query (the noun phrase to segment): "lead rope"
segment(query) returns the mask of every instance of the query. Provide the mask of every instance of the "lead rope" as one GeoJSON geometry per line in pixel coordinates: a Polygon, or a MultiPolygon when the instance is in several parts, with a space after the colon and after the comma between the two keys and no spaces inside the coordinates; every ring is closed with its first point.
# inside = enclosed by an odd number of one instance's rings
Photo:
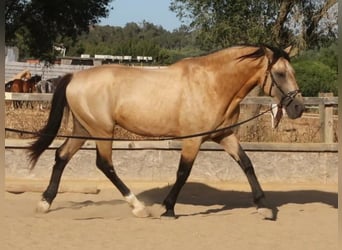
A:
{"type": "Polygon", "coordinates": [[[182,136],[168,137],[156,138],[142,139],[144,138],[134,139],[123,139],[115,138],[93,137],[89,137],[73,135],[64,135],[56,134],[58,135],[46,134],[32,131],[22,130],[10,128],[5,128],[5,131],[10,132],[12,132],[22,134],[30,134],[36,136],[43,136],[63,138],[78,139],[94,140],[103,141],[158,141],[177,140],[186,139],[203,136],[212,134],[220,132],[240,126],[265,114],[273,109],[272,105],[271,107],[264,111],[252,117],[237,123],[221,128],[214,130],[182,136]]]}

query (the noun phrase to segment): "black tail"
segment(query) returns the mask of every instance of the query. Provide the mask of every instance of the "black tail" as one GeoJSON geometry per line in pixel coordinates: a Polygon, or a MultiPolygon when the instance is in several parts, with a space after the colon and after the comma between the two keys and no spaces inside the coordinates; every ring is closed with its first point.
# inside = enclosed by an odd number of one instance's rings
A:
{"type": "Polygon", "coordinates": [[[29,149],[29,158],[31,165],[31,169],[34,167],[41,154],[47,149],[52,142],[56,136],[60,127],[62,121],[64,110],[67,104],[66,95],[66,88],[71,80],[72,78],[72,74],[68,74],[60,79],[53,96],[52,100],[50,113],[46,125],[39,131],[40,135],[39,135],[37,140],[30,145],[29,149]]]}

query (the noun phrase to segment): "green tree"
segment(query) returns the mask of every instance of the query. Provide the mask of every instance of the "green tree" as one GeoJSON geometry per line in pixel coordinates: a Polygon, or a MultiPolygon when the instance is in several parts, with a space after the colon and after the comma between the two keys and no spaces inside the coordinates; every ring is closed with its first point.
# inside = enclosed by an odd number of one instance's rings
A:
{"type": "Polygon", "coordinates": [[[319,61],[314,60],[305,60],[294,63],[294,67],[296,68],[297,78],[298,83],[302,91],[304,96],[318,96],[318,93],[323,92],[333,92],[335,96],[337,94],[336,73],[330,67],[319,61]]]}
{"type": "Polygon", "coordinates": [[[50,60],[54,57],[53,46],[56,43],[63,43],[64,39],[69,39],[74,42],[82,32],[88,32],[90,26],[99,22],[100,18],[107,16],[109,10],[108,6],[111,0],[81,0],[77,1],[71,0],[56,0],[52,1],[40,0],[5,0],[5,16],[6,44],[11,45],[25,44],[30,49],[25,56],[32,56],[44,59],[50,60]],[[17,39],[21,39],[20,43],[17,39]]]}
{"type": "Polygon", "coordinates": [[[297,58],[294,59],[292,64],[296,72],[296,76],[298,84],[302,91],[304,96],[317,96],[321,92],[333,92],[336,96],[338,95],[337,78],[337,54],[337,44],[333,44],[327,48],[322,48],[318,50],[309,50],[303,53],[297,58]]]}
{"type": "Polygon", "coordinates": [[[270,29],[267,17],[275,15],[274,10],[264,1],[242,0],[232,1],[210,0],[205,1],[187,0],[175,0],[171,2],[170,9],[175,12],[180,19],[190,20],[190,27],[198,32],[197,40],[199,44],[203,49],[208,50],[226,47],[236,44],[243,43],[264,43],[269,41],[270,29]]]}
{"type": "Polygon", "coordinates": [[[101,26],[95,26],[90,29],[89,33],[84,32],[81,36],[78,37],[78,41],[74,44],[68,43],[68,56],[78,56],[84,53],[92,55],[97,54],[104,54],[124,56],[126,55],[135,56],[152,56],[155,63],[166,65],[185,57],[197,55],[203,53],[194,46],[194,35],[185,25],[171,32],[167,31],[161,27],[145,21],[139,24],[129,23],[123,27],[101,26]]]}
{"type": "Polygon", "coordinates": [[[25,0],[5,0],[5,38],[6,43],[8,43],[15,40],[15,35],[16,31],[20,28],[21,24],[19,18],[17,18],[23,14],[23,10],[25,6],[26,2],[25,0]]]}
{"type": "Polygon", "coordinates": [[[301,1],[297,0],[262,0],[258,1],[250,0],[238,0],[234,1],[230,0],[173,0],[170,5],[170,9],[175,12],[180,19],[189,22],[190,27],[197,31],[199,44],[206,49],[215,49],[241,43],[267,43],[283,47],[293,44],[299,49],[312,48],[321,44],[322,40],[326,40],[330,38],[336,39],[337,35],[337,0],[305,0],[301,1]]]}

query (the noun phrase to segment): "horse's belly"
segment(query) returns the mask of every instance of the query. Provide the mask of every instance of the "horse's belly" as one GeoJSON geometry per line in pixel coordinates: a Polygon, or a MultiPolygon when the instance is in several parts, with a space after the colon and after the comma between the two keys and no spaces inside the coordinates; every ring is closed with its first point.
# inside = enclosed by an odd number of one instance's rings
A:
{"type": "Polygon", "coordinates": [[[116,115],[115,119],[116,123],[127,130],[140,135],[147,136],[168,136],[175,135],[179,134],[179,127],[177,123],[177,119],[167,112],[163,113],[161,109],[158,113],[150,110],[144,110],[146,111],[139,110],[131,111],[127,113],[123,112],[116,115]]]}

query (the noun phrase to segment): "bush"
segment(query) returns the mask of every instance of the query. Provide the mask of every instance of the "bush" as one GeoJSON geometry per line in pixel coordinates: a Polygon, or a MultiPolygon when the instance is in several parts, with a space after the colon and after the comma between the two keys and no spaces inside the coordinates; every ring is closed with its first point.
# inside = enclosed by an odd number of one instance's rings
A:
{"type": "Polygon", "coordinates": [[[333,92],[336,96],[338,95],[337,78],[337,47],[334,42],[330,47],[324,48],[317,50],[313,50],[305,51],[304,53],[294,60],[292,64],[296,72],[296,76],[298,84],[302,91],[304,96],[317,96],[319,92],[333,92]]]}
{"type": "Polygon", "coordinates": [[[312,60],[304,60],[293,63],[293,66],[296,72],[297,82],[304,96],[318,96],[318,92],[332,92],[337,96],[337,73],[328,66],[320,61],[312,60]]]}

